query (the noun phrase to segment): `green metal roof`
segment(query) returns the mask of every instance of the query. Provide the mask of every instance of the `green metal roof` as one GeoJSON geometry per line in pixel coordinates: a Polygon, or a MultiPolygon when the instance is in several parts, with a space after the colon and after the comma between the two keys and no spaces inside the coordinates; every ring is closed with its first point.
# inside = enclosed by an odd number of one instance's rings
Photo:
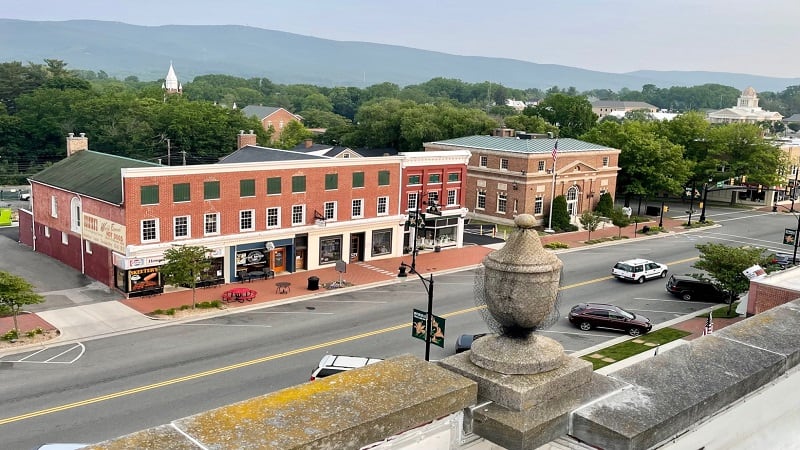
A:
{"type": "Polygon", "coordinates": [[[130,159],[118,156],[84,150],[56,163],[50,167],[29,178],[32,181],[56,187],[115,204],[122,204],[122,190],[121,169],[126,168],[153,167],[159,167],[158,164],[130,159]]]}
{"type": "Polygon", "coordinates": [[[614,150],[609,147],[569,138],[551,139],[522,139],[482,135],[471,136],[433,142],[429,144],[453,146],[468,149],[479,149],[522,153],[550,155],[557,140],[558,144],[558,153],[567,153],[606,150],[614,150]]]}

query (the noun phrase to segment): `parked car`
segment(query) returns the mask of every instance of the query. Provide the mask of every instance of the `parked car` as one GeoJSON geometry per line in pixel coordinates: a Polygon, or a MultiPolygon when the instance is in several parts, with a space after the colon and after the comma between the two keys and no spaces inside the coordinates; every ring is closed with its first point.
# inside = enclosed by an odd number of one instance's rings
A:
{"type": "Polygon", "coordinates": [[[320,361],[317,368],[312,371],[310,381],[317,379],[326,377],[356,368],[363,367],[367,365],[382,361],[382,359],[356,356],[338,355],[325,355],[320,361]]]}
{"type": "Polygon", "coordinates": [[[773,258],[772,263],[777,265],[784,269],[790,266],[796,265],[800,262],[800,258],[794,258],[793,254],[783,253],[776,253],[773,258]]]}
{"type": "Polygon", "coordinates": [[[670,293],[686,301],[721,302],[727,302],[730,297],[729,293],[719,288],[710,281],[697,279],[689,276],[672,275],[666,284],[666,290],[670,293]]]}
{"type": "Polygon", "coordinates": [[[620,307],[608,304],[590,303],[582,303],[573,306],[568,315],[569,321],[584,331],[588,331],[594,328],[601,328],[621,330],[626,332],[632,336],[637,336],[649,332],[652,328],[652,324],[649,319],[641,315],[630,312],[620,307]]]}
{"type": "Polygon", "coordinates": [[[471,346],[474,341],[486,335],[486,333],[481,333],[479,334],[463,334],[458,337],[455,344],[455,352],[460,353],[471,349],[471,346]]]}
{"type": "Polygon", "coordinates": [[[668,267],[667,265],[644,259],[633,259],[629,260],[617,262],[611,270],[612,275],[618,279],[628,281],[634,281],[640,283],[644,283],[647,279],[660,278],[665,278],[668,272],[668,267]]]}

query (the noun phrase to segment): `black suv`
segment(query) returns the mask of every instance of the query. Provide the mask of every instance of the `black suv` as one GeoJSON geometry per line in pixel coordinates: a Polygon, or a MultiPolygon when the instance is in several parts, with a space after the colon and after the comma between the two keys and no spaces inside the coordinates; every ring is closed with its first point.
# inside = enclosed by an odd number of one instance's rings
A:
{"type": "Polygon", "coordinates": [[[582,303],[573,307],[568,315],[569,321],[584,331],[588,331],[595,327],[600,328],[608,328],[626,331],[630,336],[638,336],[648,332],[652,329],[652,325],[649,319],[643,316],[628,311],[622,308],[613,305],[593,303],[582,303]]]}
{"type": "Polygon", "coordinates": [[[666,285],[666,290],[670,293],[686,301],[692,301],[715,302],[719,303],[723,302],[727,302],[730,297],[729,293],[720,289],[712,283],[706,280],[701,280],[688,276],[672,275],[666,285]]]}

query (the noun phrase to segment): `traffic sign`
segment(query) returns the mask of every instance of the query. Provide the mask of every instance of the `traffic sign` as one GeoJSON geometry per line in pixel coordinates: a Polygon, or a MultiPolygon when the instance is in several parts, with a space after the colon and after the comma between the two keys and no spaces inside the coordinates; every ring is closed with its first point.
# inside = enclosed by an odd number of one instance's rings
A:
{"type": "Polygon", "coordinates": [[[788,245],[795,245],[797,236],[797,230],[793,229],[790,229],[786,228],[785,231],[783,240],[783,244],[788,245]]]}
{"type": "MultiPolygon", "coordinates": [[[[412,322],[412,337],[425,341],[426,339],[426,330],[427,312],[415,309],[413,309],[412,322]]],[[[445,319],[432,314],[431,333],[430,343],[436,345],[444,349],[445,327],[445,319]]]]}
{"type": "Polygon", "coordinates": [[[722,181],[720,181],[716,183],[716,188],[720,188],[724,187],[724,182],[722,181]]]}

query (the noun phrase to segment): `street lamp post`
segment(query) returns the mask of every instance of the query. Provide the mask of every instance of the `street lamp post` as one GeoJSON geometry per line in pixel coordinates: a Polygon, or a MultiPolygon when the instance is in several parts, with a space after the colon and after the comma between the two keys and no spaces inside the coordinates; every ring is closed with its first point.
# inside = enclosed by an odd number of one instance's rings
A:
{"type": "Polygon", "coordinates": [[[663,228],[663,219],[665,206],[665,202],[663,200],[661,203],[661,210],[659,222],[659,227],[660,229],[663,228]]]}
{"type": "Polygon", "coordinates": [[[699,220],[700,223],[706,223],[706,214],[705,216],[707,198],[708,186],[713,180],[712,178],[709,178],[708,182],[704,184],[703,190],[703,194],[701,208],[701,214],[699,220]]]}
{"type": "Polygon", "coordinates": [[[430,361],[431,332],[432,328],[432,313],[434,289],[434,280],[432,272],[427,280],[415,270],[417,269],[402,262],[399,269],[398,277],[403,278],[407,277],[407,270],[414,274],[416,274],[422,282],[428,295],[427,304],[426,323],[425,356],[425,361],[430,361]]]}
{"type": "Polygon", "coordinates": [[[800,172],[800,167],[795,166],[795,177],[794,182],[792,186],[791,197],[791,207],[790,212],[795,212],[794,207],[796,196],[798,180],[798,172],[800,172]]]}
{"type": "Polygon", "coordinates": [[[687,225],[691,227],[691,221],[693,212],[694,200],[694,194],[696,189],[695,186],[695,182],[696,181],[692,180],[692,185],[690,195],[690,207],[688,211],[688,220],[687,225]]]}

